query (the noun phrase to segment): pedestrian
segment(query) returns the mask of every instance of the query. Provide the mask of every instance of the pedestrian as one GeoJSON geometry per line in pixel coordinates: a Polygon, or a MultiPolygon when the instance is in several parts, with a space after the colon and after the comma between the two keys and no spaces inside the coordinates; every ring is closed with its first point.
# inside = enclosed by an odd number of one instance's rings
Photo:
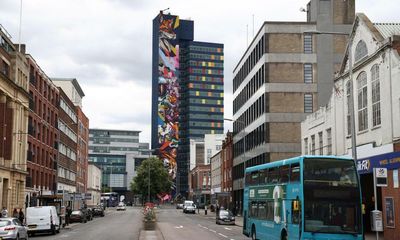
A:
{"type": "Polygon", "coordinates": [[[207,203],[205,206],[205,215],[207,215],[207,203]]]}
{"type": "Polygon", "coordinates": [[[3,207],[1,211],[1,217],[5,218],[8,217],[8,209],[7,211],[6,207],[3,207]]]}
{"type": "Polygon", "coordinates": [[[65,219],[66,223],[65,225],[68,226],[70,222],[70,216],[72,212],[71,207],[69,206],[67,206],[65,219]]]}
{"type": "Polygon", "coordinates": [[[22,210],[22,208],[19,209],[19,214],[18,218],[21,223],[23,224],[24,222],[24,214],[22,210]]]}
{"type": "Polygon", "coordinates": [[[19,214],[17,208],[14,208],[13,210],[12,217],[14,218],[18,218],[19,216],[19,214]]]}

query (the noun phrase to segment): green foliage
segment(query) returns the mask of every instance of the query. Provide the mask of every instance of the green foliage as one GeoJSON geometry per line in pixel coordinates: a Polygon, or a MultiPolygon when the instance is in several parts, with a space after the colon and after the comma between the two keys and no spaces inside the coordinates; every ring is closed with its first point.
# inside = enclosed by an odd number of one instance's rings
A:
{"type": "Polygon", "coordinates": [[[150,170],[150,196],[156,196],[156,194],[164,192],[169,192],[171,188],[172,184],[167,171],[164,167],[161,161],[157,158],[152,157],[143,161],[137,171],[135,177],[131,183],[131,190],[136,194],[141,194],[145,200],[147,198],[148,194],[149,174],[150,170]]]}
{"type": "Polygon", "coordinates": [[[147,221],[155,221],[156,217],[156,216],[155,212],[153,208],[148,208],[150,209],[145,210],[144,216],[144,220],[147,221]]]}

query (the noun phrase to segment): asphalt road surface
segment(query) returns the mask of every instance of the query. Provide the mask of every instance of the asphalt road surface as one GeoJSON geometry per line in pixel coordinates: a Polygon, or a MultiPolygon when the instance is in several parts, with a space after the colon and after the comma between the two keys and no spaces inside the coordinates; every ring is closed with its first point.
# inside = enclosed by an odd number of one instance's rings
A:
{"type": "Polygon", "coordinates": [[[62,229],[60,233],[56,235],[38,234],[30,238],[36,240],[50,240],[54,239],[61,240],[65,239],[68,240],[118,240],[138,240],[140,231],[142,227],[142,220],[143,216],[140,208],[135,208],[127,207],[126,211],[117,211],[114,209],[107,210],[105,217],[97,217],[86,223],[75,223],[66,229],[62,229]]]}

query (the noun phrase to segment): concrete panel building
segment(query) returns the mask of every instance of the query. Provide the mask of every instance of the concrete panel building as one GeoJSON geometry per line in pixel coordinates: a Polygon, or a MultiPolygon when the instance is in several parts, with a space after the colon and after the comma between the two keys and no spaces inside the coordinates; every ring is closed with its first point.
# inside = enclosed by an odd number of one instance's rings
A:
{"type": "Polygon", "coordinates": [[[301,138],[300,124],[307,114],[311,113],[328,103],[330,91],[333,85],[331,78],[339,68],[345,50],[347,37],[342,35],[321,35],[309,34],[314,31],[327,32],[350,32],[354,18],[355,0],[340,1],[330,0],[311,0],[307,7],[307,22],[265,22],[253,39],[233,71],[234,76],[233,83],[234,98],[233,107],[234,120],[233,127],[234,138],[233,187],[234,195],[233,200],[241,213],[243,201],[243,178],[245,168],[295,156],[301,153],[301,138]]]}
{"type": "Polygon", "coordinates": [[[101,169],[92,163],[88,164],[88,168],[87,170],[88,174],[87,191],[91,196],[91,199],[86,201],[87,206],[88,205],[99,205],[101,202],[101,180],[102,174],[101,169]]]}

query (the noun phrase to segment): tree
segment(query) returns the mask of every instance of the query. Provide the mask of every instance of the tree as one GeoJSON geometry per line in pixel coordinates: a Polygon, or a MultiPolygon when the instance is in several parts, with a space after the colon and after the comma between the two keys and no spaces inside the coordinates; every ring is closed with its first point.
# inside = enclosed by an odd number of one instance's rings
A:
{"type": "Polygon", "coordinates": [[[150,172],[150,200],[154,196],[159,193],[165,192],[169,192],[171,188],[172,184],[167,171],[164,167],[162,162],[157,158],[152,157],[143,161],[139,167],[137,173],[135,177],[131,183],[131,190],[136,194],[141,194],[144,199],[146,199],[148,195],[149,177],[149,170],[150,172]]]}

